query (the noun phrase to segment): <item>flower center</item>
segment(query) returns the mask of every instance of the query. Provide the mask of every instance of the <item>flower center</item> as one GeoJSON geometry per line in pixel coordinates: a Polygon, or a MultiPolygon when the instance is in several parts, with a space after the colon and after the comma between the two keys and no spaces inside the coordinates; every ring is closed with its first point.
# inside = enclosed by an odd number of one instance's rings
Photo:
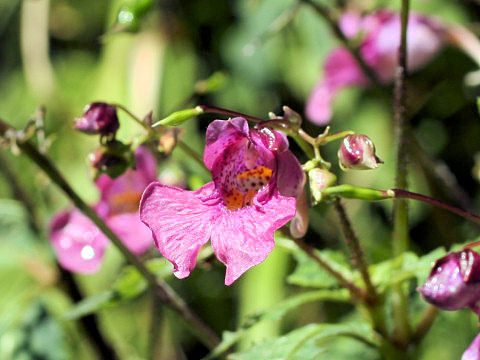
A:
{"type": "Polygon", "coordinates": [[[223,198],[226,206],[229,210],[236,210],[251,205],[253,199],[257,192],[269,183],[272,175],[272,171],[270,168],[263,166],[258,166],[254,168],[237,174],[234,181],[229,183],[228,186],[224,190],[223,198]]]}
{"type": "Polygon", "coordinates": [[[128,191],[124,191],[116,194],[112,196],[109,202],[110,206],[110,210],[112,214],[129,213],[133,213],[137,211],[139,206],[140,201],[142,194],[133,190],[128,191]]]}

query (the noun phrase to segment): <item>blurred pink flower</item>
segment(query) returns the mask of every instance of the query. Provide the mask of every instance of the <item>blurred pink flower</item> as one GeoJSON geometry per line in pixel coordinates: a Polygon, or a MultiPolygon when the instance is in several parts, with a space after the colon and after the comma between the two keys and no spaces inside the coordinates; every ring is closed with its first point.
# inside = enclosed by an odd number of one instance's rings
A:
{"type": "MultiPolygon", "coordinates": [[[[339,24],[346,37],[351,38],[361,35],[360,53],[366,64],[370,66],[381,82],[387,84],[393,81],[397,64],[398,50],[400,42],[400,16],[387,10],[380,10],[372,14],[362,17],[358,14],[351,12],[345,13],[340,20],[339,24]]],[[[330,121],[332,109],[332,103],[339,90],[347,86],[356,86],[365,87],[369,86],[370,82],[351,53],[344,47],[336,47],[328,56],[324,65],[324,76],[316,85],[311,93],[306,106],[306,115],[313,122],[319,125],[326,125],[330,121]]],[[[414,13],[410,15],[407,34],[408,38],[407,47],[407,65],[410,71],[418,70],[432,60],[444,44],[443,28],[433,20],[422,15],[414,13]]]]}
{"type": "Polygon", "coordinates": [[[475,337],[475,338],[468,348],[467,348],[462,357],[461,360],[480,360],[480,334],[475,337]]]}
{"type": "Polygon", "coordinates": [[[187,277],[196,264],[196,259],[201,246],[211,238],[213,249],[218,259],[226,265],[225,285],[230,285],[248,269],[264,261],[274,246],[274,232],[294,217],[296,209],[296,198],[302,192],[305,180],[305,176],[297,159],[288,149],[288,142],[284,134],[266,127],[259,129],[249,129],[247,121],[243,118],[235,118],[227,121],[217,120],[212,122],[207,129],[204,162],[206,166],[212,173],[213,181],[208,183],[197,191],[188,191],[156,182],[149,185],[143,195],[140,207],[140,218],[152,231],[156,247],[174,266],[174,275],[179,278],[187,277]]]}
{"type": "MultiPolygon", "coordinates": [[[[129,169],[120,177],[113,179],[104,174],[97,179],[96,184],[101,193],[101,198],[95,209],[98,213],[133,253],[140,254],[148,250],[152,244],[152,237],[148,228],[138,218],[138,208],[142,193],[146,186],[156,179],[156,162],[152,154],[144,148],[140,147],[136,153],[136,170],[129,169]]],[[[62,212],[53,218],[50,225],[50,240],[55,250],[59,263],[65,268],[71,271],[81,273],[95,273],[100,267],[105,249],[108,244],[108,240],[98,228],[86,217],[76,209],[62,212]]]]}

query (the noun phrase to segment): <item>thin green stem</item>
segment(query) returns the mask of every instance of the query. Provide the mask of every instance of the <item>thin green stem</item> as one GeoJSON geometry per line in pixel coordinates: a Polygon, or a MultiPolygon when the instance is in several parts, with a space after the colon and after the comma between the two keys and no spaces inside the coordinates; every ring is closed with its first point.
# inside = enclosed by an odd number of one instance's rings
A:
{"type": "Polygon", "coordinates": [[[429,305],[425,311],[420,321],[419,322],[415,331],[412,335],[412,341],[417,344],[421,342],[421,341],[428,332],[433,324],[440,310],[436,306],[429,305]]]}
{"type": "Polygon", "coordinates": [[[304,153],[306,154],[309,159],[313,159],[315,158],[315,154],[313,148],[310,144],[297,134],[292,134],[291,136],[304,153]]]}
{"type": "Polygon", "coordinates": [[[230,117],[242,117],[248,120],[255,122],[262,122],[266,120],[260,118],[237,112],[213,106],[207,105],[198,105],[197,107],[201,108],[202,109],[204,113],[213,113],[226,115],[230,117]]]}
{"type": "Polygon", "coordinates": [[[373,303],[376,300],[377,296],[376,290],[372,283],[368,269],[368,266],[362,247],[344,207],[339,199],[337,199],[333,202],[340,222],[342,231],[344,235],[345,241],[350,251],[354,264],[359,270],[365,284],[369,298],[368,300],[373,303]]]}
{"type": "MultiPolygon", "coordinates": [[[[181,297],[179,297],[169,285],[161,279],[157,279],[155,275],[149,270],[137,256],[130,252],[120,239],[102,219],[98,215],[95,211],[84,202],[68,183],[60,172],[50,160],[49,158],[42,154],[28,141],[24,142],[17,141],[18,147],[35,163],[41,168],[50,179],[54,183],[61,189],[80,211],[92,221],[110,240],[118,249],[122,254],[139,272],[147,281],[156,295],[165,304],[170,307],[180,315],[204,344],[210,348],[214,348],[219,343],[219,339],[215,332],[206,325],[201,318],[191,310],[181,297]]],[[[0,135],[4,136],[8,132],[14,132],[14,129],[2,121],[0,121],[0,135]]]]}
{"type": "Polygon", "coordinates": [[[181,140],[180,139],[177,143],[178,147],[181,149],[188,155],[193,159],[201,166],[206,169],[202,156],[199,154],[183,141],[181,140]]]}
{"type": "MultiPolygon", "coordinates": [[[[402,0],[401,13],[401,25],[400,44],[398,54],[398,63],[395,80],[394,105],[394,135],[396,146],[396,172],[395,187],[403,189],[407,189],[407,139],[405,135],[407,126],[406,112],[405,83],[405,79],[407,75],[407,30],[409,15],[409,0],[402,0]]],[[[407,295],[403,289],[401,283],[393,288],[392,297],[394,312],[394,335],[398,343],[407,345],[411,330],[408,317],[408,300],[407,295]]],[[[393,228],[392,243],[394,256],[399,256],[408,249],[408,213],[407,202],[402,199],[396,199],[394,203],[393,220],[393,228]]]]}

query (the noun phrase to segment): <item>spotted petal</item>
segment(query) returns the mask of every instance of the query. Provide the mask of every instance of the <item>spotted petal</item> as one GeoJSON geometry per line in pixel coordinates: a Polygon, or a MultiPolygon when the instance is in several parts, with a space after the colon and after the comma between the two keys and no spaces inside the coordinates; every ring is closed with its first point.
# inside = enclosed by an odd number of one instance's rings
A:
{"type": "Polygon", "coordinates": [[[208,126],[206,134],[206,144],[204,152],[204,162],[207,168],[211,170],[224,151],[232,145],[249,138],[249,131],[248,122],[243,118],[237,117],[228,121],[220,120],[215,120],[208,126]]]}
{"type": "Polygon", "coordinates": [[[252,206],[234,211],[224,210],[215,222],[211,237],[212,241],[212,246],[217,257],[227,267],[225,281],[225,285],[230,285],[248,269],[262,262],[274,248],[274,232],[289,221],[294,216],[296,199],[289,197],[283,197],[277,192],[268,202],[261,207],[252,206]]]}

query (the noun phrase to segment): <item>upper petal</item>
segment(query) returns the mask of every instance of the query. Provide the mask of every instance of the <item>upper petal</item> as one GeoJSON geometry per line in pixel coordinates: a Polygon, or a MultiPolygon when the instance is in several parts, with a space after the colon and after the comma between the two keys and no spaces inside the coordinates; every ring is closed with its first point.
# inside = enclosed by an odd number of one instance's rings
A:
{"type": "Polygon", "coordinates": [[[153,241],[151,231],[145,224],[140,221],[138,212],[133,213],[125,213],[112,216],[107,219],[107,223],[115,233],[127,247],[131,251],[136,254],[143,254],[153,245],[153,241]]]}
{"type": "Polygon", "coordinates": [[[248,122],[243,118],[238,117],[230,120],[215,120],[208,126],[206,134],[206,144],[204,152],[204,162],[207,168],[211,170],[218,159],[228,147],[249,137],[249,131],[248,122]]]}
{"type": "Polygon", "coordinates": [[[50,225],[50,240],[55,250],[59,262],[64,268],[74,272],[83,273],[95,273],[99,269],[108,240],[104,234],[86,217],[76,209],[69,212],[62,212],[53,218],[50,225]]]}
{"type": "Polygon", "coordinates": [[[212,234],[212,246],[217,257],[227,267],[226,271],[225,284],[230,285],[248,269],[262,262],[273,249],[274,245],[274,232],[289,221],[295,215],[295,199],[290,197],[283,197],[277,193],[270,200],[261,207],[253,206],[233,211],[226,210],[216,219],[212,234]]]}
{"type": "Polygon", "coordinates": [[[305,184],[306,178],[305,174],[301,167],[301,165],[296,157],[291,151],[287,150],[277,155],[277,186],[280,193],[284,196],[297,198],[302,192],[305,184]]]}
{"type": "Polygon", "coordinates": [[[197,257],[200,247],[208,241],[211,234],[213,221],[219,210],[214,198],[215,191],[213,181],[196,191],[188,191],[154,182],[145,189],[140,206],[140,219],[151,229],[156,246],[162,255],[174,264],[174,275],[179,278],[186,278],[195,266],[197,257]]]}

